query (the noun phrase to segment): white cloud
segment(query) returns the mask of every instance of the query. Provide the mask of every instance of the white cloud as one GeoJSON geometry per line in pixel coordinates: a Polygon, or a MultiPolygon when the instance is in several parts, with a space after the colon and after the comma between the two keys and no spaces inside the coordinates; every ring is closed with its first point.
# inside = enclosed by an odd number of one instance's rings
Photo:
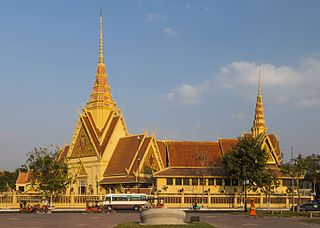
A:
{"type": "MultiPolygon", "coordinates": [[[[226,89],[231,91],[237,95],[250,99],[255,99],[257,91],[257,85],[258,75],[260,72],[262,85],[262,91],[264,98],[267,97],[270,103],[285,105],[292,105],[305,108],[320,107],[320,58],[313,57],[303,58],[298,67],[289,66],[285,65],[281,66],[277,66],[270,64],[258,64],[254,62],[236,61],[221,67],[220,72],[213,76],[212,80],[196,85],[182,84],[172,91],[167,94],[167,99],[171,102],[180,102],[189,105],[199,104],[203,96],[209,94],[214,87],[218,85],[218,89],[226,89]]],[[[229,117],[234,119],[243,118],[242,113],[229,117]]]]}
{"type": "Polygon", "coordinates": [[[160,14],[154,13],[148,13],[150,14],[146,14],[144,18],[145,20],[145,21],[149,22],[158,21],[166,20],[167,19],[166,16],[160,14]]]}
{"type": "Polygon", "coordinates": [[[198,85],[194,86],[187,84],[182,84],[172,91],[166,94],[166,98],[168,101],[173,103],[176,102],[182,103],[188,105],[195,105],[199,104],[202,96],[205,92],[207,87],[207,83],[205,83],[198,85]]]}
{"type": "Polygon", "coordinates": [[[176,30],[172,28],[168,27],[164,29],[163,32],[169,36],[174,36],[178,35],[179,32],[176,30]]]}
{"type": "Polygon", "coordinates": [[[269,64],[257,64],[253,62],[237,61],[222,67],[218,78],[222,85],[229,89],[233,90],[236,94],[248,97],[248,96],[252,97],[253,93],[251,91],[257,92],[251,89],[252,86],[256,86],[259,72],[261,76],[263,94],[268,96],[272,103],[283,104],[285,103],[302,107],[311,107],[320,106],[320,84],[319,80],[320,64],[320,59],[310,57],[302,60],[298,67],[286,66],[276,66],[269,64]]]}

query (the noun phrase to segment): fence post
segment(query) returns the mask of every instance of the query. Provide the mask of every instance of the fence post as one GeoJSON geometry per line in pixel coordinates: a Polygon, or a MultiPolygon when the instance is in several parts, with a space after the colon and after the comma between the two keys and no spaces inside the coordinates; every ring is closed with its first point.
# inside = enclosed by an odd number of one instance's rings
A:
{"type": "Polygon", "coordinates": [[[71,194],[71,205],[74,205],[75,201],[75,195],[73,194],[71,194]]]}
{"type": "Polygon", "coordinates": [[[12,196],[12,204],[17,205],[17,196],[15,191],[12,196]]]}
{"type": "Polygon", "coordinates": [[[237,198],[238,200],[237,192],[235,192],[234,195],[234,208],[238,208],[238,207],[237,198]]]}
{"type": "Polygon", "coordinates": [[[181,204],[183,208],[184,206],[184,193],[182,191],[181,196],[181,204]]]}

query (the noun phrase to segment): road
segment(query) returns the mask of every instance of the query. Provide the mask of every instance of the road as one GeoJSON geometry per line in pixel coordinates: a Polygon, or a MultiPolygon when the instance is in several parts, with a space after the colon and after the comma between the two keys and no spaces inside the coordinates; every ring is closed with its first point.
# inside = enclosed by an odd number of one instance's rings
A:
{"type": "MultiPolygon", "coordinates": [[[[110,228],[120,223],[133,222],[139,222],[139,213],[126,213],[104,214],[67,213],[38,214],[0,213],[0,227],[13,228],[43,228],[54,228],[59,227],[63,228],[80,227],[99,227],[110,228]]],[[[296,218],[279,218],[275,217],[253,218],[240,215],[232,215],[224,213],[193,213],[187,215],[187,220],[189,220],[191,215],[194,216],[200,215],[200,221],[209,223],[219,228],[252,227],[261,227],[284,228],[288,227],[293,228],[303,227],[310,228],[319,228],[319,225],[306,223],[303,223],[296,218]]]]}

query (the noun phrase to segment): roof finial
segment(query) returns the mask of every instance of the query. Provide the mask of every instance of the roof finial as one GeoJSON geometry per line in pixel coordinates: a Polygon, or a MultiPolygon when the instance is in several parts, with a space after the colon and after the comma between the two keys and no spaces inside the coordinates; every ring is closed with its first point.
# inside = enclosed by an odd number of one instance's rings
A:
{"type": "Polygon", "coordinates": [[[253,134],[255,138],[256,137],[260,134],[267,131],[267,129],[265,125],[264,112],[263,104],[262,100],[261,89],[261,70],[259,70],[258,75],[258,92],[257,97],[256,106],[253,124],[252,131],[253,134]]]}
{"type": "Polygon", "coordinates": [[[99,48],[99,63],[103,63],[104,62],[103,51],[103,39],[102,24],[102,9],[100,6],[100,33],[99,48]]]}
{"type": "Polygon", "coordinates": [[[261,95],[261,69],[259,69],[258,78],[258,95],[261,95]]]}

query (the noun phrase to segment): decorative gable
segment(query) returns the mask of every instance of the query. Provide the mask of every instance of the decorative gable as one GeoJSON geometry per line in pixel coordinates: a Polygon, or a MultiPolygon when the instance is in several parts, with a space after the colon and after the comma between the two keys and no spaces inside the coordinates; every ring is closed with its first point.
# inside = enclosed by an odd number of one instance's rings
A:
{"type": "Polygon", "coordinates": [[[81,162],[80,164],[77,176],[80,177],[87,177],[87,173],[85,168],[83,164],[81,162]]]}
{"type": "Polygon", "coordinates": [[[143,165],[142,172],[146,174],[151,174],[160,170],[160,168],[157,161],[157,158],[156,158],[152,147],[151,146],[146,157],[143,165]]]}
{"type": "Polygon", "coordinates": [[[95,156],[97,155],[94,148],[86,131],[82,125],[79,132],[79,133],[71,154],[70,158],[79,158],[86,157],[95,156]]]}

